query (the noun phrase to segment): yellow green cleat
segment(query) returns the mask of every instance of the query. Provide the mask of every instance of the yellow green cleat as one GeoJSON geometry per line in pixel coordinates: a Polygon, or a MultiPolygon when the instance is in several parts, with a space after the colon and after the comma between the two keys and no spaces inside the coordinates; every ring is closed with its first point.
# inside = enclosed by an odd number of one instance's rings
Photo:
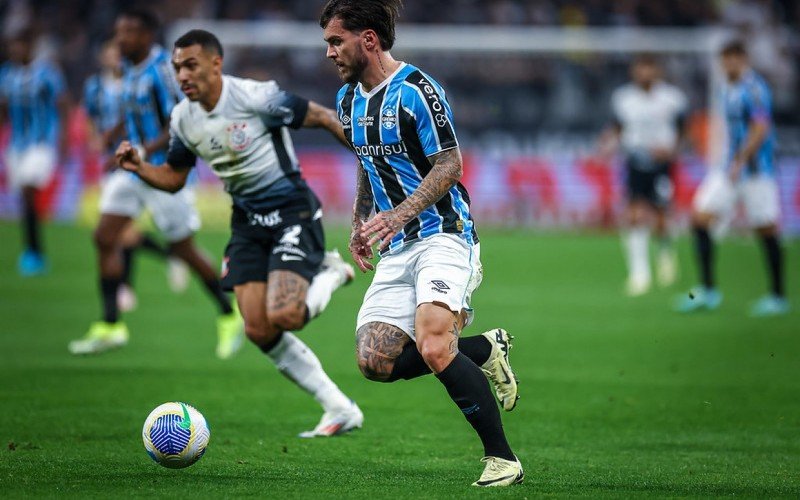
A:
{"type": "Polygon", "coordinates": [[[81,339],[71,341],[68,346],[70,353],[76,355],[95,354],[122,347],[126,345],[129,337],[129,333],[127,327],[123,322],[109,323],[103,321],[99,321],[91,324],[87,334],[81,339]]]}
{"type": "Polygon", "coordinates": [[[216,354],[219,359],[229,359],[240,349],[243,343],[244,331],[244,323],[235,302],[232,305],[233,311],[226,315],[222,315],[217,318],[217,327],[218,341],[216,349],[216,354]]]}

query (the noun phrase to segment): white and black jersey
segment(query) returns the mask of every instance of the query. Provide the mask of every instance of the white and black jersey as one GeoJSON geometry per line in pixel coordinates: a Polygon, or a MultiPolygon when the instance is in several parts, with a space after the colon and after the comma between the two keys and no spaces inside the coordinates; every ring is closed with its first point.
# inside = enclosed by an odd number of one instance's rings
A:
{"type": "Polygon", "coordinates": [[[308,101],[283,91],[273,80],[265,82],[223,75],[222,93],[214,109],[208,112],[197,102],[184,99],[172,110],[170,129],[170,143],[167,161],[172,167],[187,168],[194,166],[197,157],[202,158],[223,182],[226,190],[232,197],[235,205],[249,212],[263,212],[280,206],[307,189],[301,177],[299,165],[287,127],[301,128],[308,109],[308,101]]]}
{"type": "Polygon", "coordinates": [[[615,121],[621,130],[621,144],[628,157],[638,159],[636,163],[641,163],[646,166],[652,150],[658,148],[673,149],[677,146],[687,110],[687,100],[683,92],[676,87],[664,82],[657,82],[649,90],[633,83],[625,85],[615,91],[612,97],[612,108],[615,121]]]}

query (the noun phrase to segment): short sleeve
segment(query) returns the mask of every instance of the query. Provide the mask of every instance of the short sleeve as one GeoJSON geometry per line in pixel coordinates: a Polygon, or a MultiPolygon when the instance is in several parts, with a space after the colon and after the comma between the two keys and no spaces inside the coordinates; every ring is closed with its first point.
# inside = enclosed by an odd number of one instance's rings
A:
{"type": "Polygon", "coordinates": [[[171,118],[170,127],[169,131],[170,135],[167,153],[167,163],[172,167],[180,169],[192,168],[196,165],[197,155],[187,146],[178,130],[178,119],[173,111],[171,118]]]}
{"type": "Polygon", "coordinates": [[[285,126],[297,129],[301,128],[307,113],[309,104],[308,100],[284,91],[273,81],[264,82],[250,81],[251,86],[250,101],[251,109],[260,116],[268,127],[280,127],[285,126]]]}
{"type": "Polygon", "coordinates": [[[157,110],[160,123],[164,125],[168,122],[171,111],[180,99],[180,91],[177,85],[174,73],[168,62],[162,61],[155,66],[155,78],[153,78],[153,91],[156,98],[157,110]]]}
{"type": "Polygon", "coordinates": [[[404,83],[405,88],[403,106],[412,113],[415,120],[417,133],[425,155],[430,156],[458,146],[454,128],[452,111],[441,87],[431,79],[420,72],[414,72],[404,83]]]}

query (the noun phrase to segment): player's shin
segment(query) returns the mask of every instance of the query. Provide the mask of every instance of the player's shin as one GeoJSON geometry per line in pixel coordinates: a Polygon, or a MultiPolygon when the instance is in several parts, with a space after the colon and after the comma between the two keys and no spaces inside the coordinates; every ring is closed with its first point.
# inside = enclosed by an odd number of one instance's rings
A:
{"type": "Polygon", "coordinates": [[[695,243],[699,269],[703,287],[708,290],[713,289],[715,285],[713,273],[713,243],[707,228],[700,226],[695,226],[694,230],[695,238],[695,243]]]}
{"type": "Polygon", "coordinates": [[[436,375],[445,387],[448,393],[478,434],[483,444],[485,456],[497,457],[512,461],[517,461],[506,439],[503,429],[499,411],[487,381],[480,368],[462,353],[457,353],[452,362],[441,372],[436,375]]]}
{"type": "Polygon", "coordinates": [[[775,234],[761,235],[762,243],[766,259],[767,267],[770,276],[771,286],[770,292],[776,297],[784,297],[783,268],[783,258],[781,246],[778,238],[775,234]]]}
{"type": "MultiPolygon", "coordinates": [[[[431,373],[430,369],[425,362],[414,343],[408,343],[403,348],[402,352],[394,361],[392,371],[387,381],[391,382],[402,379],[408,380],[431,373]]],[[[458,339],[458,350],[474,363],[479,366],[483,365],[491,355],[492,349],[491,343],[482,335],[470,337],[463,337],[458,339]]]]}
{"type": "Polygon", "coordinates": [[[290,332],[283,332],[277,341],[261,347],[262,351],[273,361],[280,372],[299,387],[313,396],[320,404],[326,412],[334,412],[349,408],[352,404],[349,399],[328,376],[323,369],[319,360],[310,348],[290,332]]]}

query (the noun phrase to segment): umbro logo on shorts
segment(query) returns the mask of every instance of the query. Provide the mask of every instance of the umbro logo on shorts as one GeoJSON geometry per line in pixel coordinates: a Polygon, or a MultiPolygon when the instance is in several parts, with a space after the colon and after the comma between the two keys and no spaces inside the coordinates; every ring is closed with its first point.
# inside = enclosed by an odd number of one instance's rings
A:
{"type": "Polygon", "coordinates": [[[445,291],[450,289],[450,288],[446,283],[440,280],[432,280],[430,283],[433,285],[432,290],[441,293],[448,293],[445,291]]]}

